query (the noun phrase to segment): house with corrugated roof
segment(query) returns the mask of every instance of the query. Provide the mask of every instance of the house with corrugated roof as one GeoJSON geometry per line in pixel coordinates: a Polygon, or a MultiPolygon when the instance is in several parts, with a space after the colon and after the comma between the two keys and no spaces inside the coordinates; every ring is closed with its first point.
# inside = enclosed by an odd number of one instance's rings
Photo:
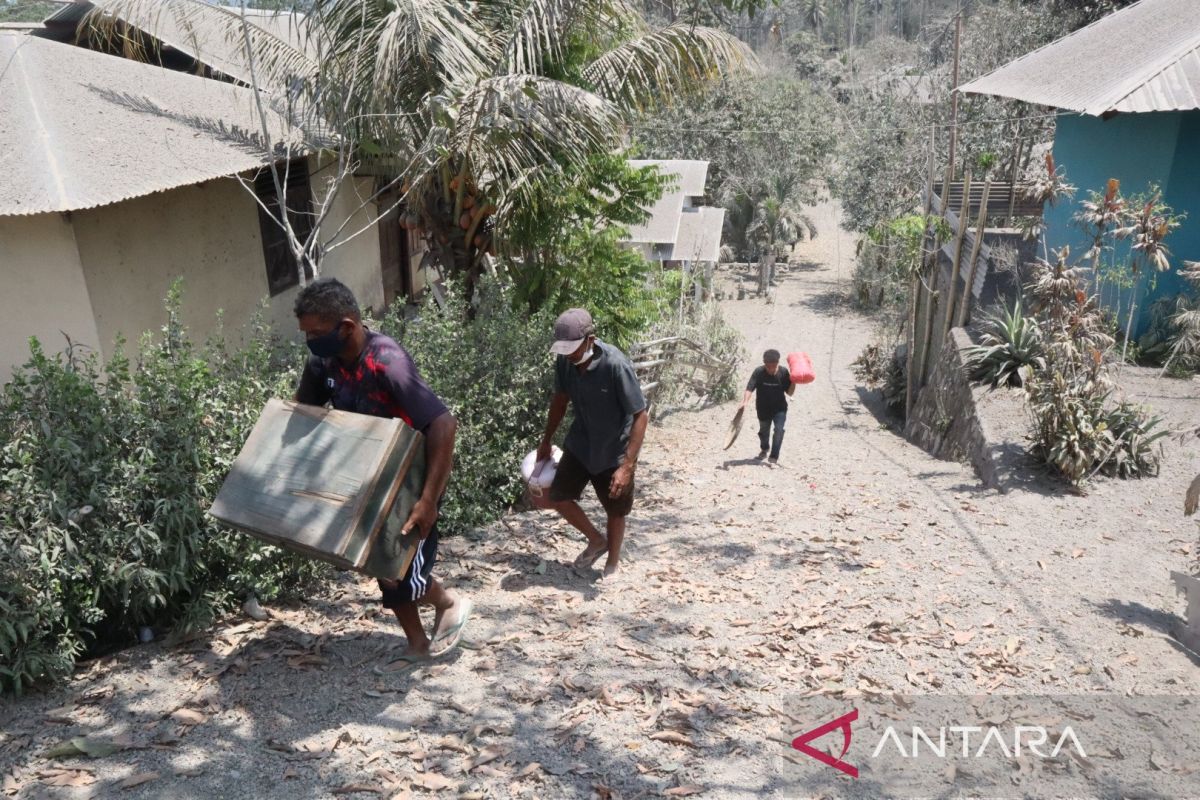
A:
{"type": "MultiPolygon", "coordinates": [[[[693,160],[654,159],[650,160],[630,160],[630,165],[636,168],[654,166],[660,174],[674,177],[671,186],[647,211],[649,216],[642,225],[630,226],[625,242],[649,261],[660,263],[663,268],[681,270],[685,275],[703,273],[706,285],[711,286],[712,271],[720,257],[721,241],[725,218],[725,208],[704,206],[709,162],[693,160]]],[[[697,299],[701,297],[702,289],[701,282],[692,283],[697,299]]]]}
{"type": "Polygon", "coordinates": [[[725,215],[724,208],[704,206],[709,161],[668,160],[630,160],[630,165],[636,168],[656,166],[660,174],[674,176],[674,183],[648,210],[648,218],[642,225],[631,226],[624,240],[649,260],[661,262],[670,267],[718,261],[725,215]]]}
{"type": "MultiPolygon", "coordinates": [[[[1091,247],[1091,239],[1073,220],[1089,190],[1103,191],[1110,177],[1118,179],[1123,194],[1136,194],[1157,186],[1164,202],[1189,219],[1167,239],[1173,267],[1169,272],[1143,279],[1136,290],[1135,336],[1144,331],[1149,321],[1149,309],[1155,298],[1175,296],[1187,288],[1178,271],[1184,260],[1200,260],[1200,3],[1195,0],[1142,0],[960,87],[960,91],[1015,99],[1059,110],[1053,147],[1054,161],[1079,190],[1073,202],[1061,202],[1045,210],[1046,243],[1051,250],[1069,245],[1073,254],[1082,255],[1091,247]]],[[[1105,296],[1106,304],[1128,308],[1132,292],[1105,296]]]]}
{"type": "MultiPolygon", "coordinates": [[[[185,281],[184,322],[200,337],[216,328],[219,310],[227,330],[238,331],[266,297],[269,319],[286,333],[295,329],[290,307],[301,282],[299,268],[277,219],[282,205],[268,164],[274,162],[285,176],[286,214],[301,235],[327,197],[332,197],[325,230],[344,229],[363,233],[325,255],[321,274],[338,277],[354,290],[365,308],[381,309],[395,298],[416,294],[420,244],[400,226],[397,212],[378,218],[389,199],[365,202],[377,189],[374,176],[345,178],[335,194],[323,164],[298,141],[284,151],[278,145],[296,136],[294,125],[264,105],[270,136],[265,138],[253,91],[247,87],[236,48],[198,45],[220,41],[201,29],[164,30],[168,40],[154,42],[152,64],[123,58],[78,33],[90,3],[72,3],[55,13],[42,27],[0,30],[0,94],[4,108],[0,123],[0,273],[7,290],[0,294],[0,382],[26,358],[31,335],[54,351],[70,341],[108,356],[117,338],[134,339],[163,325],[163,299],[175,278],[185,281]]],[[[287,36],[289,21],[263,18],[250,23],[278,28],[276,35],[287,36]]]]}

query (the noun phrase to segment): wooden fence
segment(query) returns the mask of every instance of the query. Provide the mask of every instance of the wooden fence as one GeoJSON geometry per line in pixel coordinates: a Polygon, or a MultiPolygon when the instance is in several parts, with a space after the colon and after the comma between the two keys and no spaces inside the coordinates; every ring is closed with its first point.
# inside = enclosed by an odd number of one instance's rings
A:
{"type": "Polygon", "coordinates": [[[651,404],[666,378],[681,383],[701,397],[705,397],[735,369],[735,363],[723,361],[692,340],[685,337],[667,337],[650,341],[636,343],[631,347],[630,356],[647,403],[651,404]]]}
{"type": "Polygon", "coordinates": [[[931,225],[923,244],[923,263],[911,280],[907,332],[907,367],[906,414],[910,413],[951,328],[964,326],[969,318],[969,311],[981,294],[991,264],[992,252],[983,242],[989,219],[1003,219],[1010,226],[1014,218],[1042,216],[1041,204],[1028,200],[1026,185],[1012,182],[973,182],[968,172],[962,181],[950,181],[948,172],[940,187],[935,188],[931,161],[928,181],[923,193],[925,218],[941,217],[949,234],[944,242],[931,225]]]}

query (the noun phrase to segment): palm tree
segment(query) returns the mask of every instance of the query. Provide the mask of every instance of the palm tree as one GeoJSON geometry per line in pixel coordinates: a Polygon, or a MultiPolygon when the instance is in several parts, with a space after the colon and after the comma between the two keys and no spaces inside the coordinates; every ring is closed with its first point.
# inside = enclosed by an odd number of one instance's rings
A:
{"type": "Polygon", "coordinates": [[[826,6],[826,0],[805,0],[802,11],[804,21],[812,27],[819,43],[821,39],[821,29],[827,15],[826,6]]]}
{"type": "Polygon", "coordinates": [[[482,256],[494,246],[514,208],[538,208],[551,178],[569,169],[584,173],[589,157],[620,147],[626,121],[638,112],[695,91],[729,71],[754,67],[754,56],[740,40],[719,30],[679,23],[653,29],[630,4],[596,0],[313,0],[307,18],[305,42],[299,45],[242,26],[237,13],[197,0],[99,0],[102,7],[124,18],[200,17],[224,31],[229,41],[245,40],[248,58],[259,65],[259,87],[291,99],[321,123],[324,136],[354,141],[360,162],[403,188],[407,226],[421,230],[442,269],[464,278],[469,293],[482,269],[482,256]]]}
{"type": "Polygon", "coordinates": [[[722,205],[726,208],[726,233],[728,240],[748,258],[758,260],[761,266],[760,287],[764,291],[772,271],[779,244],[793,245],[807,233],[810,239],[816,236],[816,229],[809,217],[799,210],[795,202],[798,186],[794,178],[784,175],[775,175],[769,179],[760,181],[733,191],[723,199],[722,205]]]}

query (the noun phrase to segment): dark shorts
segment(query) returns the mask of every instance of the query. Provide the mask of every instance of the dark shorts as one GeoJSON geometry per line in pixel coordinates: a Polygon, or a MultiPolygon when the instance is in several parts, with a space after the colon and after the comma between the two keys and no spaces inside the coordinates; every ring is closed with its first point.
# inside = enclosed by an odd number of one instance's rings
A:
{"type": "Polygon", "coordinates": [[[591,483],[601,504],[610,517],[625,517],[632,511],[634,488],[632,479],[624,495],[615,498],[609,494],[609,487],[615,468],[596,474],[589,473],[581,461],[568,451],[564,451],[556,470],[550,490],[550,499],[556,502],[579,499],[587,483],[591,483]]]}
{"type": "Polygon", "coordinates": [[[436,522],[430,535],[423,541],[407,571],[395,587],[388,587],[380,580],[381,603],[384,608],[394,609],[401,604],[419,601],[425,594],[431,582],[431,575],[436,558],[438,542],[438,532],[436,522]]]}

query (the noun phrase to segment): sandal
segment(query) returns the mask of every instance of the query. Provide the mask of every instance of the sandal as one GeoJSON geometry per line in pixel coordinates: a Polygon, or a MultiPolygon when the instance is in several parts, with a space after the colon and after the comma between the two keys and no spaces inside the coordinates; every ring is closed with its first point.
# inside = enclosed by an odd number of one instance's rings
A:
{"type": "Polygon", "coordinates": [[[460,601],[464,604],[458,622],[435,637],[431,643],[431,657],[439,657],[448,652],[458,645],[462,638],[465,626],[473,609],[473,603],[468,599],[464,598],[460,601]],[[433,645],[444,643],[443,647],[433,650],[433,645]]]}

